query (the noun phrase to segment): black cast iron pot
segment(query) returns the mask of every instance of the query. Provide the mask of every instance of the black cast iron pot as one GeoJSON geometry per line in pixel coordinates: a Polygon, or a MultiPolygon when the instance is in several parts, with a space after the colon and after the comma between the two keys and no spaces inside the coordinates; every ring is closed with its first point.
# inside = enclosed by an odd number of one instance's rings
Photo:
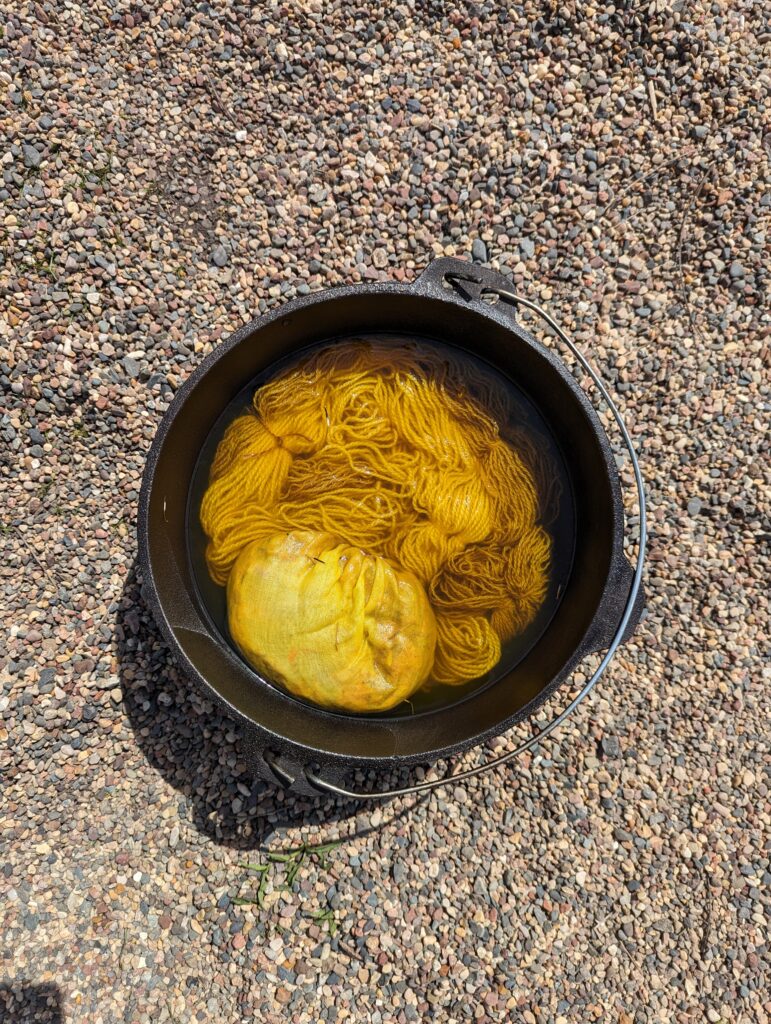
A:
{"type": "MultiPolygon", "coordinates": [[[[588,654],[607,650],[600,673],[618,644],[631,634],[644,606],[640,580],[644,547],[644,498],[636,458],[621,419],[611,404],[632,455],[641,502],[640,547],[636,572],[623,554],[624,517],[616,464],[607,437],[590,402],[565,365],[517,323],[515,300],[507,280],[494,272],[460,261],[440,258],[411,285],[383,283],[338,288],[296,299],[237,331],[209,355],[179,390],[163,418],[149,455],[141,492],[138,533],[145,593],[167,641],[196,685],[245,727],[254,772],[297,791],[347,793],[342,781],[356,768],[387,769],[434,762],[500,734],[534,713],[588,654]],[[541,637],[516,667],[460,704],[408,718],[350,716],[327,712],[300,702],[259,677],[212,628],[194,584],[188,548],[187,501],[196,460],[214,424],[228,404],[261,371],[299,349],[333,338],[385,332],[440,340],[484,358],[518,385],[539,409],[566,456],[575,514],[575,543],[572,565],[558,606],[541,637]],[[484,298],[488,293],[502,300],[491,306],[484,298]]],[[[560,723],[589,687],[548,728],[560,723]]]]}

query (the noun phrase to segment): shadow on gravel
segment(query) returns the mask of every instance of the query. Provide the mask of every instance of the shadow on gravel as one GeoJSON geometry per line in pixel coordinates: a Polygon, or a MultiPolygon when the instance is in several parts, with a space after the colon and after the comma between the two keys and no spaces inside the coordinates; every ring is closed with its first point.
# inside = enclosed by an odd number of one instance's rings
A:
{"type": "Polygon", "coordinates": [[[124,705],[138,744],[150,764],[187,799],[195,828],[217,843],[243,849],[256,849],[277,832],[330,822],[348,822],[340,827],[340,837],[352,837],[373,830],[349,820],[373,805],[294,795],[253,776],[246,765],[245,744],[240,724],[216,711],[194,688],[176,663],[142,597],[136,567],[131,569],[125,585],[115,623],[116,646],[124,705]]]}
{"type": "Polygon", "coordinates": [[[5,1024],[64,1024],[62,1009],[61,991],[56,984],[28,984],[20,982],[7,984],[0,983],[0,1020],[5,1024]]]}

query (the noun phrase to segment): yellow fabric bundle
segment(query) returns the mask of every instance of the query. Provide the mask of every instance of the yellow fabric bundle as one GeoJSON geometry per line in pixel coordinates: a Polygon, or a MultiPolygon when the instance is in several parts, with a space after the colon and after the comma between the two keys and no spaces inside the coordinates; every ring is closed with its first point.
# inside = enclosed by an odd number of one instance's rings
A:
{"type": "Polygon", "coordinates": [[[385,559],[369,555],[321,533],[297,531],[254,542],[245,548],[236,561],[228,581],[228,615],[232,637],[249,662],[291,691],[321,705],[360,712],[384,710],[411,696],[427,680],[434,661],[436,625],[425,591],[415,576],[395,569],[385,559]],[[269,616],[259,612],[270,608],[269,616]]]}
{"type": "MultiPolygon", "coordinates": [[[[293,533],[325,535],[330,550],[342,544],[390,564],[396,571],[414,575],[425,589],[436,619],[436,650],[429,681],[457,686],[484,675],[500,659],[501,645],[531,623],[546,593],[551,541],[539,521],[545,514],[533,477],[541,468],[519,427],[507,388],[466,358],[449,350],[387,339],[339,343],[320,349],[258,388],[252,410],[229,425],[218,447],[201,507],[201,523],[209,539],[205,557],[214,582],[227,585],[234,564],[246,547],[260,541],[263,561],[268,540],[293,533]]],[[[346,706],[338,688],[336,701],[311,698],[331,706],[346,706]]],[[[239,597],[232,582],[228,589],[229,607],[239,597]]],[[[268,605],[253,613],[270,617],[268,605]]]]}

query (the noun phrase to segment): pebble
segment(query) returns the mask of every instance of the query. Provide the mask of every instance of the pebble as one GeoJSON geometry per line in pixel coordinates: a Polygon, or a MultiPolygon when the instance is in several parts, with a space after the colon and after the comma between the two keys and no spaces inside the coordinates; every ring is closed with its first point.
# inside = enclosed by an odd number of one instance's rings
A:
{"type": "Polygon", "coordinates": [[[473,240],[472,247],[472,256],[474,261],[483,263],[487,261],[487,248],[485,244],[482,240],[477,238],[473,240]]]}
{"type": "Polygon", "coordinates": [[[135,378],[139,376],[140,370],[140,365],[138,361],[126,355],[121,361],[127,375],[131,378],[135,378]]]}
{"type": "MultiPolygon", "coordinates": [[[[0,372],[3,438],[0,687],[2,898],[0,1020],[179,1021],[480,1021],[754,1024],[768,1018],[767,890],[769,883],[768,691],[761,662],[770,629],[765,581],[768,377],[763,352],[768,285],[768,104],[760,55],[768,40],[762,3],[505,4],[401,4],[354,16],[343,2],[263,3],[39,2],[13,5],[0,41],[2,86],[0,372]],[[137,504],[146,457],[167,403],[204,358],[235,329],[292,298],[344,283],[413,281],[434,257],[456,257],[503,273],[516,291],[546,306],[597,367],[619,404],[639,451],[650,502],[645,617],[591,695],[555,733],[509,765],[421,797],[351,805],[288,795],[251,776],[244,734],[183,677],[143,599],[136,544],[137,504]],[[259,865],[269,852],[338,839],[326,862],[309,856],[287,890],[286,865],[276,861],[258,907],[259,865]]],[[[567,684],[548,700],[540,725],[565,707],[567,684]]],[[[521,723],[495,749],[502,752],[537,727],[521,723]]],[[[476,764],[489,750],[468,753],[455,767],[476,764]]],[[[630,500],[626,529],[639,526],[630,500]]]]}
{"type": "Polygon", "coordinates": [[[222,245],[218,245],[212,250],[211,259],[215,266],[220,267],[225,267],[227,264],[229,259],[227,249],[222,245]]]}
{"type": "Polygon", "coordinates": [[[602,738],[601,742],[602,752],[605,758],[614,759],[621,757],[621,748],[617,737],[611,735],[607,735],[602,738]]]}
{"type": "Polygon", "coordinates": [[[24,144],[22,147],[23,162],[25,167],[33,169],[38,169],[42,161],[42,155],[33,145],[24,144]]]}

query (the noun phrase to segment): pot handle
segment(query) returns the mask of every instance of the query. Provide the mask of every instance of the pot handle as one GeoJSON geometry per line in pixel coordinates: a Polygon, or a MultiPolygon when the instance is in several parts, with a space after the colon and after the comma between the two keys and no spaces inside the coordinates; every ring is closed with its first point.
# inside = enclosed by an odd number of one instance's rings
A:
{"type": "Polygon", "coordinates": [[[424,792],[472,778],[511,761],[557,729],[589,694],[604,673],[622,642],[630,635],[640,616],[644,601],[641,583],[647,542],[647,520],[644,484],[638,458],[630,435],[620,413],[603,382],[586,358],[548,313],[532,301],[511,290],[507,280],[494,272],[459,260],[444,258],[433,262],[415,283],[415,291],[427,294],[440,294],[448,286],[466,293],[469,300],[478,300],[483,292],[492,292],[513,309],[522,306],[539,316],[570,351],[590,377],[616,422],[629,455],[634,474],[639,506],[639,532],[636,561],[633,567],[624,557],[619,563],[620,582],[617,592],[624,593],[621,582],[625,576],[630,582],[625,599],[604,610],[601,627],[588,644],[587,650],[607,650],[596,670],[569,704],[539,732],[509,751],[481,765],[440,778],[386,791],[371,792],[350,790],[325,780],[310,770],[305,769],[305,778],[316,789],[327,794],[355,799],[390,798],[424,792]],[[623,601],[623,611],[617,606],[623,601]]]}
{"type": "Polygon", "coordinates": [[[448,292],[455,292],[467,301],[483,301],[484,294],[495,295],[501,300],[500,305],[512,319],[516,320],[516,304],[507,296],[511,283],[505,276],[489,268],[452,257],[444,257],[433,260],[412,285],[412,290],[420,294],[435,295],[446,298],[448,292]]]}

